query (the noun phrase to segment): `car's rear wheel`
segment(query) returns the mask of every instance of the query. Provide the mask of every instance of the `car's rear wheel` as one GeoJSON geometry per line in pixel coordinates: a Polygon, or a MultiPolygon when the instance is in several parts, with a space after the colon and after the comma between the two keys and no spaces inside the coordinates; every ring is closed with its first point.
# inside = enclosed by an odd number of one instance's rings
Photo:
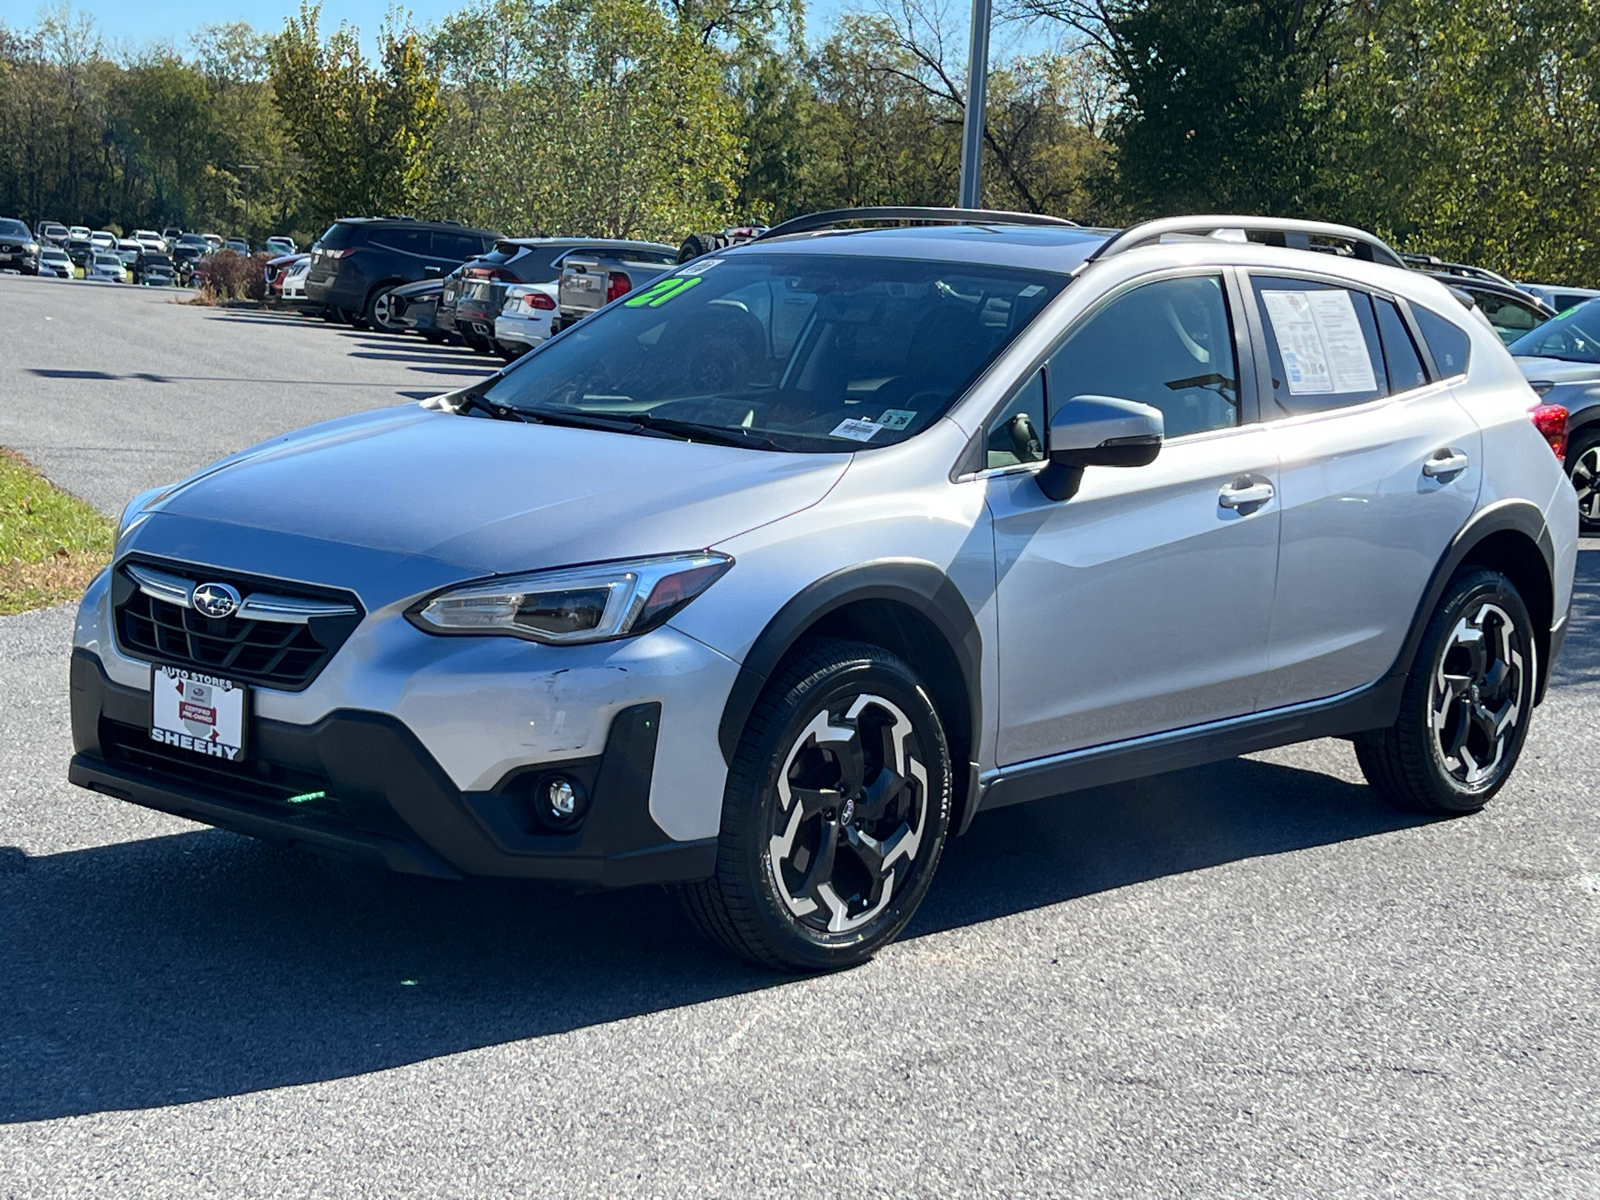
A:
{"type": "Polygon", "coordinates": [[[680,889],[686,910],[711,941],[761,964],[787,970],[829,970],[862,962],[902,931],[928,890],[949,826],[952,790],[950,754],[939,717],[914,671],[898,657],[870,644],[821,639],[810,644],[771,680],[750,717],[727,778],[716,872],[712,878],[680,889]]]}
{"type": "Polygon", "coordinates": [[[1511,581],[1496,571],[1468,567],[1454,578],[1430,621],[1403,691],[1400,716],[1393,727],[1360,735],[1356,740],[1357,757],[1368,782],[1384,798],[1399,807],[1436,814],[1470,813],[1482,809],[1505,783],[1516,763],[1527,736],[1537,676],[1537,645],[1529,612],[1511,581]]]}
{"type": "Polygon", "coordinates": [[[1575,437],[1568,453],[1566,463],[1569,476],[1577,494],[1581,531],[1586,534],[1600,534],[1600,430],[1584,432],[1575,437]]]}
{"type": "Polygon", "coordinates": [[[496,338],[494,345],[497,355],[508,361],[513,361],[526,353],[529,347],[521,343],[503,341],[496,338]]]}
{"type": "Polygon", "coordinates": [[[394,318],[393,287],[378,288],[369,298],[364,313],[366,323],[375,330],[387,333],[401,333],[405,328],[394,318]]]}

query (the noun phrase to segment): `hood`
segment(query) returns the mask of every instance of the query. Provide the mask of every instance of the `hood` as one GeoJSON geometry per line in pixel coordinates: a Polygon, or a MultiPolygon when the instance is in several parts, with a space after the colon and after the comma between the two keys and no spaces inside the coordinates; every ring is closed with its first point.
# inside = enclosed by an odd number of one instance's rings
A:
{"type": "Polygon", "coordinates": [[[842,475],[850,456],[782,454],[622,434],[458,416],[408,405],[326,423],[243,452],[189,479],[153,506],[155,513],[397,555],[426,557],[461,569],[468,577],[705,548],[818,502],[842,475]]]}
{"type": "Polygon", "coordinates": [[[1547,381],[1558,384],[1600,382],[1600,364],[1576,362],[1568,360],[1543,357],[1529,357],[1517,356],[1514,360],[1528,381],[1547,381]]]}

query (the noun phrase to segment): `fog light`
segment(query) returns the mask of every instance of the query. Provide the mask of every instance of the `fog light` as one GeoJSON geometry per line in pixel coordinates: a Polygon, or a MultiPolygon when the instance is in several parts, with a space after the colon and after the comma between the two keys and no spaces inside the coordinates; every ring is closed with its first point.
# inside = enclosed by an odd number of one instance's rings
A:
{"type": "Polygon", "coordinates": [[[565,775],[551,775],[541,782],[538,791],[544,818],[551,824],[560,827],[576,824],[582,817],[587,800],[583,787],[577,780],[565,775]]]}

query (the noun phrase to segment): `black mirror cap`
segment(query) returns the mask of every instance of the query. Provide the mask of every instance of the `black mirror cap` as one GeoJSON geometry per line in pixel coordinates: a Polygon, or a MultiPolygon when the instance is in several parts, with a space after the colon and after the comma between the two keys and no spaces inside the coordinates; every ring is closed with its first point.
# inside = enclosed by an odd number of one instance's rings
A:
{"type": "Polygon", "coordinates": [[[1071,499],[1079,489],[1085,469],[1090,466],[1123,467],[1136,467],[1148,465],[1157,459],[1162,445],[1160,436],[1142,437],[1110,439],[1093,448],[1052,452],[1046,466],[1036,477],[1040,490],[1051,500],[1061,502],[1071,499]]]}

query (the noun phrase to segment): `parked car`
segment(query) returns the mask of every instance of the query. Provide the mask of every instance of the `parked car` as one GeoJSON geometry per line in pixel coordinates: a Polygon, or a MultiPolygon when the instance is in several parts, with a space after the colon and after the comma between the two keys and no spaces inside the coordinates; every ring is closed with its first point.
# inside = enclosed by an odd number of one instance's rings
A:
{"type": "Polygon", "coordinates": [[[280,278],[281,286],[279,290],[280,299],[286,304],[298,307],[305,301],[305,282],[310,270],[311,261],[308,255],[302,257],[287,270],[280,278]]]}
{"type": "Polygon", "coordinates": [[[263,267],[264,278],[269,294],[274,298],[281,298],[282,277],[298,262],[310,257],[307,255],[292,253],[271,257],[263,267]]]}
{"type": "Polygon", "coordinates": [[[562,257],[558,299],[559,310],[555,325],[558,332],[632,290],[650,283],[677,264],[678,252],[670,247],[652,243],[633,243],[625,249],[586,250],[571,252],[562,257]]]}
{"type": "Polygon", "coordinates": [[[68,228],[58,222],[48,221],[41,221],[37,227],[36,232],[41,243],[53,245],[64,248],[69,236],[68,228]]]}
{"type": "Polygon", "coordinates": [[[1447,262],[1430,255],[1408,254],[1403,256],[1409,266],[1433,277],[1453,289],[1480,311],[1502,341],[1508,344],[1555,314],[1545,301],[1495,272],[1472,265],[1447,262]]]}
{"type": "Polygon", "coordinates": [[[176,226],[170,226],[162,231],[161,236],[164,241],[168,244],[169,248],[175,245],[178,240],[183,236],[184,231],[180,228],[176,226]]]}
{"type": "Polygon", "coordinates": [[[658,264],[658,272],[675,261],[668,247],[626,240],[545,238],[537,239],[510,239],[499,242],[490,252],[464,265],[454,304],[454,318],[457,330],[476,349],[505,351],[495,344],[495,322],[505,302],[507,288],[517,284],[555,284],[560,279],[566,254],[579,251],[589,261],[635,258],[656,260],[665,252],[669,256],[658,264]]]}
{"type": "Polygon", "coordinates": [[[511,285],[507,290],[505,301],[494,324],[495,345],[504,358],[513,359],[552,336],[554,319],[557,312],[557,283],[511,285]]]}
{"type": "Polygon", "coordinates": [[[249,256],[252,252],[249,244],[246,240],[239,238],[229,238],[224,241],[223,248],[234,252],[243,256],[249,256]]]}
{"type": "Polygon", "coordinates": [[[121,260],[115,253],[97,248],[92,252],[85,274],[85,279],[122,283],[125,277],[125,269],[121,260]]]}
{"type": "Polygon", "coordinates": [[[169,253],[169,248],[166,242],[159,234],[152,230],[136,230],[133,235],[133,240],[138,241],[147,251],[158,254],[165,255],[169,253]]]}
{"type": "Polygon", "coordinates": [[[177,269],[171,257],[164,253],[155,252],[145,248],[137,258],[133,266],[133,282],[142,286],[173,286],[177,284],[177,269]]]}
{"type": "Polygon", "coordinates": [[[76,226],[69,229],[69,236],[65,247],[74,266],[86,269],[94,248],[91,240],[92,234],[86,227],[76,226]]]}
{"type": "Polygon", "coordinates": [[[282,255],[298,253],[298,248],[293,239],[283,236],[267,237],[264,246],[264,251],[273,254],[282,255]]]}
{"type": "Polygon", "coordinates": [[[132,277],[132,271],[140,255],[144,253],[144,248],[137,242],[131,239],[120,239],[117,244],[116,253],[132,277]]]}
{"type": "Polygon", "coordinates": [[[745,244],[768,232],[768,227],[763,225],[744,225],[725,228],[718,233],[690,234],[679,247],[678,262],[684,263],[707,254],[745,244]]]}
{"type": "Polygon", "coordinates": [[[1591,299],[1600,297],[1600,290],[1560,286],[1556,285],[1522,283],[1517,285],[1523,290],[1535,296],[1557,312],[1564,312],[1591,299]]]}
{"type": "Polygon", "coordinates": [[[461,267],[445,280],[429,279],[395,288],[389,294],[389,312],[391,321],[399,324],[404,331],[417,333],[431,342],[443,342],[447,336],[435,323],[440,296],[448,280],[458,279],[461,267]]]}
{"type": "Polygon", "coordinates": [[[1578,514],[1551,444],[1559,435],[1494,334],[1373,235],[1342,227],[1245,217],[1157,220],[1114,234],[1023,215],[898,209],[805,217],[634,290],[492,377],[420,404],[357,414],[264,443],[127,505],[114,560],[83,597],[72,662],[73,783],[154,809],[421,875],[551,877],[589,886],[672,883],[712,941],[771,967],[817,971],[857,964],[904,929],[925,894],[946,841],[984,811],[1314,737],[1347,736],[1374,791],[1392,803],[1441,815],[1481,810],[1511,777],[1568,626],[1578,514]],[[1219,232],[1352,247],[1344,256],[1209,236],[1219,232]]]}
{"type": "Polygon", "coordinates": [[[68,279],[74,278],[74,268],[67,251],[59,246],[52,244],[41,248],[36,273],[41,276],[50,276],[68,279]]]}
{"type": "Polygon", "coordinates": [[[92,244],[96,249],[115,251],[119,239],[117,235],[107,230],[93,232],[90,239],[92,244]]]}
{"type": "Polygon", "coordinates": [[[393,288],[434,276],[440,277],[489,249],[500,237],[494,233],[449,222],[419,221],[407,218],[345,218],[332,224],[312,249],[313,264],[305,286],[309,303],[323,306],[345,322],[364,327],[373,324],[376,310],[393,288]]]}
{"type": "Polygon", "coordinates": [[[1564,463],[1575,490],[1583,533],[1600,537],[1600,297],[1568,309],[1511,344],[1510,349],[1531,387],[1543,402],[1560,406],[1567,411],[1564,463]]]}
{"type": "Polygon", "coordinates": [[[223,240],[220,235],[212,234],[203,234],[201,236],[212,252],[222,248],[223,244],[223,240]]]}
{"type": "Polygon", "coordinates": [[[39,268],[40,244],[24,222],[13,218],[0,218],[0,270],[14,270],[27,275],[37,275],[39,268]]]}

